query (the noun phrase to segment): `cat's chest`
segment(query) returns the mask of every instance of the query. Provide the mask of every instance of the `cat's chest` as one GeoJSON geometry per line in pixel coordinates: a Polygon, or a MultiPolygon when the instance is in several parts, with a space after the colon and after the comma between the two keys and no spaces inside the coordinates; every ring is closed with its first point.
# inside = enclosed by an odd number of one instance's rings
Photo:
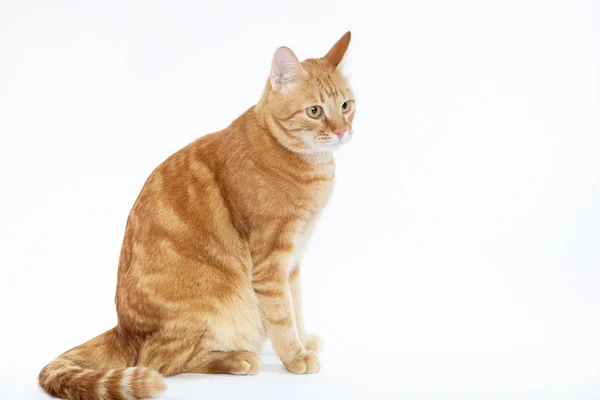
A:
{"type": "Polygon", "coordinates": [[[304,192],[303,205],[307,208],[313,211],[318,212],[324,208],[328,203],[332,193],[333,187],[333,179],[325,179],[310,183],[304,192]]]}
{"type": "Polygon", "coordinates": [[[273,217],[294,217],[302,214],[303,218],[306,218],[307,214],[315,214],[325,208],[331,196],[333,188],[333,177],[322,177],[311,180],[303,181],[298,180],[292,181],[279,177],[270,177],[255,180],[253,185],[247,189],[247,194],[244,198],[247,204],[252,211],[260,214],[267,214],[273,217]]]}
{"type": "Polygon", "coordinates": [[[293,243],[292,251],[288,268],[288,272],[290,273],[296,269],[300,262],[303,256],[311,236],[317,223],[319,218],[319,214],[315,214],[310,220],[303,224],[302,223],[302,228],[297,231],[294,236],[293,243]]]}

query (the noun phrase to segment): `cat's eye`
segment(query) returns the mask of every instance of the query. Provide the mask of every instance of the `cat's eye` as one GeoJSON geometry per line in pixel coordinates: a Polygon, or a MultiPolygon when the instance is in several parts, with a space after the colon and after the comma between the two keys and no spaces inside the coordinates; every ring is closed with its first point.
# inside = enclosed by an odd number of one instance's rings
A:
{"type": "Polygon", "coordinates": [[[352,101],[346,101],[342,104],[341,108],[343,113],[345,113],[349,112],[352,108],[352,101]]]}
{"type": "Polygon", "coordinates": [[[320,106],[310,106],[312,107],[308,107],[306,110],[308,116],[315,119],[320,117],[322,115],[323,111],[322,107],[320,106]]]}

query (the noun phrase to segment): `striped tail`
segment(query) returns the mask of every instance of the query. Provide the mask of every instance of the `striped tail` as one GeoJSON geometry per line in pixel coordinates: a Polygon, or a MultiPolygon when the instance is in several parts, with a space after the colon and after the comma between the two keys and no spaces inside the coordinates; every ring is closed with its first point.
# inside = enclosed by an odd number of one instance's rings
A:
{"type": "Polygon", "coordinates": [[[165,389],[162,376],[157,371],[143,367],[127,367],[134,363],[135,358],[131,348],[127,349],[127,343],[118,335],[115,328],[63,354],[43,368],[39,375],[39,383],[44,390],[51,395],[70,400],[125,400],[154,398],[165,389]],[[116,340],[120,341],[119,346],[112,347],[116,340]]]}

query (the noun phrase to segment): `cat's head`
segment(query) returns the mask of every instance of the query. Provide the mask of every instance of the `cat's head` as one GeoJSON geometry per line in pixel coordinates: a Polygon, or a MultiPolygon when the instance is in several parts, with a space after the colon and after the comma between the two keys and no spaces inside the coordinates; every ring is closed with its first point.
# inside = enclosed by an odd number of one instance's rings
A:
{"type": "Polygon", "coordinates": [[[293,51],[286,47],[280,47],[273,56],[270,78],[261,101],[267,114],[266,119],[273,134],[279,142],[290,150],[298,153],[313,154],[335,150],[350,140],[353,134],[352,125],[356,107],[355,100],[347,79],[340,70],[339,66],[349,45],[351,35],[348,31],[330,50],[324,57],[299,62],[293,51]]]}

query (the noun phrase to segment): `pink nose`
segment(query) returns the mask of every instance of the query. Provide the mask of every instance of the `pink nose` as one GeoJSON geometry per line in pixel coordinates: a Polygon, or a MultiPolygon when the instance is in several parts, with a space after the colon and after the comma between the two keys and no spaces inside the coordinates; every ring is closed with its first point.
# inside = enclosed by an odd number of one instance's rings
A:
{"type": "Polygon", "coordinates": [[[339,139],[342,139],[346,131],[344,130],[341,130],[334,132],[336,136],[337,135],[339,139]]]}

